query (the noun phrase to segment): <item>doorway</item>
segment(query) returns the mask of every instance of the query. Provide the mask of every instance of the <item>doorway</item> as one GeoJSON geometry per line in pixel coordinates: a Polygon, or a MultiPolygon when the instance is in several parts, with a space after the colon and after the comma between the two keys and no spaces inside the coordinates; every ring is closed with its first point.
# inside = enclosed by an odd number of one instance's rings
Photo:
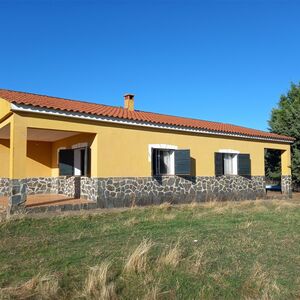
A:
{"type": "Polygon", "coordinates": [[[91,163],[90,154],[90,148],[88,147],[83,147],[85,148],[67,149],[61,149],[59,152],[59,175],[62,176],[90,176],[90,167],[91,163]]]}

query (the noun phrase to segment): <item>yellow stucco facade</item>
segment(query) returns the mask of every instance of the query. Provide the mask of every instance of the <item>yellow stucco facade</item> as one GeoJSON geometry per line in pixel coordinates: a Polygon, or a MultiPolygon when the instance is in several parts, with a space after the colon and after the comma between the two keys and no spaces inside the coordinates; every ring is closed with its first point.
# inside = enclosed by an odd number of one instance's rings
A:
{"type": "Polygon", "coordinates": [[[0,98],[0,130],[9,125],[9,139],[0,139],[0,177],[19,178],[51,176],[58,176],[58,150],[62,148],[71,148],[74,144],[87,143],[91,148],[91,177],[138,177],[151,176],[151,163],[149,159],[148,147],[152,144],[164,144],[176,146],[180,149],[190,149],[191,156],[193,163],[193,175],[200,176],[215,176],[214,153],[222,149],[229,149],[250,154],[252,176],[264,176],[264,152],[265,148],[282,150],[282,175],[291,175],[290,144],[222,136],[167,130],[116,124],[87,120],[30,113],[11,113],[9,103],[0,98]],[[32,129],[37,129],[74,132],[73,136],[54,141],[41,141],[27,140],[28,132],[32,129]]]}

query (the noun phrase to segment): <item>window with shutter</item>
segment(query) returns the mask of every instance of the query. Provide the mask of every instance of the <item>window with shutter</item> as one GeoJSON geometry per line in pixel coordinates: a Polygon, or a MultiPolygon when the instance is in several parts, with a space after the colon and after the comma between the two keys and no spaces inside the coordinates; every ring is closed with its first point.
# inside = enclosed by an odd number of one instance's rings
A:
{"type": "Polygon", "coordinates": [[[238,157],[238,175],[249,177],[251,176],[251,163],[250,154],[239,154],[238,157]]]}
{"type": "Polygon", "coordinates": [[[175,174],[178,175],[190,175],[191,173],[191,167],[190,150],[188,149],[184,150],[175,150],[175,174]]]}

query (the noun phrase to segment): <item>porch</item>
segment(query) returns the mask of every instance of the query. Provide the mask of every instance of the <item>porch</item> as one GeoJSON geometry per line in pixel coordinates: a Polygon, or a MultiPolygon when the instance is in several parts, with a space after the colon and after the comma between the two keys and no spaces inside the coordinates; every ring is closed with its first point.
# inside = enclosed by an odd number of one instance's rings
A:
{"type": "MultiPolygon", "coordinates": [[[[38,194],[36,195],[31,195],[27,196],[26,205],[25,203],[25,208],[41,207],[48,206],[74,205],[79,205],[91,203],[95,203],[92,201],[86,199],[80,198],[78,199],[59,194],[38,194]]],[[[6,196],[0,196],[0,210],[2,209],[6,210],[8,207],[8,197],[6,196]]]]}
{"type": "Polygon", "coordinates": [[[97,152],[98,146],[98,135],[95,133],[65,130],[35,128],[23,126],[17,126],[12,120],[0,128],[0,207],[9,207],[11,211],[20,207],[31,208],[45,206],[78,205],[89,204],[91,201],[84,199],[80,196],[81,188],[81,177],[86,176],[97,175],[97,168],[96,157],[94,160],[94,169],[91,168],[92,160],[92,154],[97,152]]]}

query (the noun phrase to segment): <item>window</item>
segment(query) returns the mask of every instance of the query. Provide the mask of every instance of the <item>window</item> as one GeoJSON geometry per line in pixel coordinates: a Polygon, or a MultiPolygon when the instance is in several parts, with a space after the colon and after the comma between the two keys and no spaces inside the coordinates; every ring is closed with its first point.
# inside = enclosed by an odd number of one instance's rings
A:
{"type": "Polygon", "coordinates": [[[61,149],[60,148],[58,157],[59,159],[59,175],[62,176],[90,176],[90,168],[91,164],[90,159],[90,148],[86,147],[85,148],[71,149],[61,149]]]}
{"type": "Polygon", "coordinates": [[[215,172],[216,176],[228,175],[232,175],[251,176],[251,163],[250,156],[249,154],[227,153],[221,153],[217,152],[219,153],[215,153],[215,172]]]}
{"type": "Polygon", "coordinates": [[[174,175],[174,150],[162,149],[153,149],[153,160],[152,158],[153,166],[153,174],[156,175],[174,175]]]}
{"type": "Polygon", "coordinates": [[[237,175],[237,154],[232,154],[226,153],[223,155],[224,163],[224,175],[237,175]]]}
{"type": "Polygon", "coordinates": [[[184,150],[164,149],[160,149],[152,148],[152,173],[154,176],[167,175],[190,175],[190,150],[184,150]]]}

